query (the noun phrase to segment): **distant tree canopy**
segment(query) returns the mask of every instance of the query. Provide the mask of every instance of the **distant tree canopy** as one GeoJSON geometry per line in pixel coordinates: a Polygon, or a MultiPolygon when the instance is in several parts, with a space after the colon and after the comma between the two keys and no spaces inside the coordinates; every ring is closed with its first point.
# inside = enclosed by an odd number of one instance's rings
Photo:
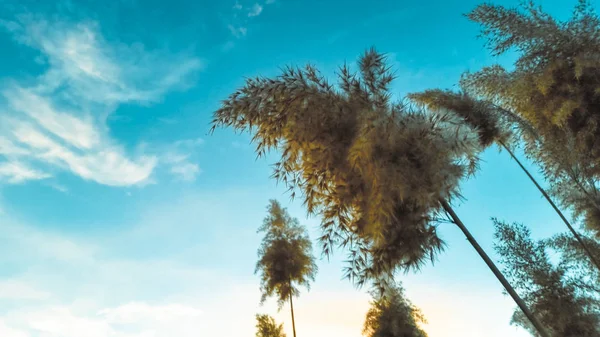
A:
{"type": "MultiPolygon", "coordinates": [[[[579,245],[569,236],[559,235],[549,240],[535,241],[531,238],[529,230],[521,224],[508,224],[494,219],[496,230],[496,250],[500,254],[507,275],[516,289],[522,294],[523,298],[555,337],[600,337],[600,287],[598,269],[592,266],[579,245]],[[554,248],[554,253],[558,253],[559,263],[552,263],[549,252],[550,248],[554,248]]],[[[530,331],[534,335],[538,335],[521,311],[515,311],[512,322],[530,331]]],[[[599,244],[594,244],[593,249],[598,250],[599,244]]]]}
{"type": "Polygon", "coordinates": [[[468,15],[470,19],[482,25],[482,32],[495,56],[515,49],[519,56],[514,69],[509,71],[498,65],[491,66],[474,73],[466,74],[461,81],[461,85],[475,95],[483,97],[521,116],[531,126],[523,130],[527,153],[543,167],[546,177],[552,184],[554,194],[558,196],[564,205],[572,208],[576,215],[584,216],[586,225],[600,234],[600,195],[598,180],[600,176],[600,116],[597,112],[600,106],[600,20],[586,0],[580,0],[571,19],[565,22],[559,22],[531,3],[521,10],[486,4],[479,6],[468,15]]]}
{"type": "Polygon", "coordinates": [[[290,216],[284,208],[275,200],[271,200],[268,209],[268,214],[259,230],[265,234],[258,252],[259,258],[256,267],[256,271],[261,273],[261,289],[262,295],[261,302],[265,301],[267,297],[275,296],[280,307],[292,296],[297,296],[299,292],[295,284],[310,287],[310,280],[314,281],[317,269],[314,257],[312,253],[312,245],[305,228],[299,224],[298,220],[290,216]]]}
{"type": "Polygon", "coordinates": [[[257,322],[256,329],[257,327],[256,337],[286,337],[286,335],[283,331],[283,325],[281,324],[278,325],[275,321],[273,317],[263,314],[257,314],[256,317],[257,322]]]}
{"type": "Polygon", "coordinates": [[[384,293],[377,292],[373,292],[374,299],[371,303],[371,307],[367,313],[363,331],[363,335],[367,337],[427,337],[427,334],[419,327],[419,323],[427,323],[421,312],[406,299],[400,286],[396,285],[386,289],[384,293]]]}
{"type": "Polygon", "coordinates": [[[339,70],[339,84],[335,88],[310,65],[303,69],[287,68],[279,77],[249,79],[244,87],[232,94],[215,114],[213,126],[230,126],[236,129],[252,131],[259,156],[269,149],[279,149],[282,158],[275,165],[274,177],[287,184],[294,193],[300,191],[309,212],[320,216],[322,233],[320,241],[326,255],[337,245],[348,248],[349,261],[345,276],[355,279],[359,285],[375,275],[391,274],[396,269],[418,268],[444,247],[436,232],[436,220],[441,209],[440,200],[449,200],[458,195],[460,179],[475,169],[477,145],[476,133],[449,114],[429,114],[406,105],[390,102],[389,86],[393,78],[382,54],[370,49],[359,60],[360,75],[353,74],[345,65],[339,70]]]}

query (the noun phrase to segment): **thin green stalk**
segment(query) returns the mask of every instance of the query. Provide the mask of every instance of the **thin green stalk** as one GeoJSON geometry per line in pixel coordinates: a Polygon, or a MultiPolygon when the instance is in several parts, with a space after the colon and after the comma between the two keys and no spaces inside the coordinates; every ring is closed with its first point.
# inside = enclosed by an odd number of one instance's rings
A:
{"type": "Polygon", "coordinates": [[[498,142],[511,156],[530,179],[546,199],[562,220],[569,229],[579,243],[583,248],[586,253],[598,270],[600,270],[600,263],[589,249],[581,237],[566,218],[547,193],[538,183],[535,179],[524,166],[515,155],[512,151],[507,145],[500,141],[498,142]]]}
{"type": "MultiPolygon", "coordinates": [[[[293,301],[293,295],[291,290],[290,292],[290,301],[291,311],[292,323],[293,333],[293,337],[296,337],[295,320],[294,316],[293,301]]],[[[291,281],[290,283],[290,289],[291,287],[291,281]]]]}
{"type": "Polygon", "coordinates": [[[480,256],[491,270],[506,290],[533,325],[540,335],[542,337],[552,337],[545,328],[529,309],[526,304],[514,289],[489,257],[471,234],[466,227],[448,203],[444,199],[439,201],[446,212],[454,222],[461,230],[480,256]]]}

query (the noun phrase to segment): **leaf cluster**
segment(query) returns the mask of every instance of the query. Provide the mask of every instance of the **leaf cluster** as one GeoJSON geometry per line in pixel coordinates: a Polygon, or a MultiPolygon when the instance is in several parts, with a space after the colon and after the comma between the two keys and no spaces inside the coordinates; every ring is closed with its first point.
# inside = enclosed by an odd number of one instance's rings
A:
{"type": "Polygon", "coordinates": [[[257,314],[256,317],[257,322],[256,327],[257,328],[256,337],[286,337],[286,335],[283,331],[283,325],[281,324],[278,325],[275,321],[273,317],[265,314],[257,314]]]}
{"type": "Polygon", "coordinates": [[[291,296],[297,296],[299,292],[297,285],[304,286],[310,289],[310,281],[314,281],[318,269],[312,251],[312,244],[304,227],[300,225],[297,219],[291,217],[283,207],[275,200],[271,200],[268,209],[268,214],[259,230],[265,234],[258,252],[259,259],[256,265],[255,273],[261,273],[261,304],[270,296],[276,296],[280,308],[291,296]]]}
{"type": "Polygon", "coordinates": [[[374,298],[371,302],[371,306],[366,315],[363,331],[363,335],[370,337],[427,337],[426,332],[421,329],[419,324],[426,323],[425,317],[404,295],[401,286],[394,285],[387,288],[383,293],[375,292],[373,294],[374,298]]]}
{"type": "Polygon", "coordinates": [[[359,73],[354,73],[345,65],[339,69],[337,85],[330,84],[314,67],[287,68],[276,78],[247,79],[246,85],[231,95],[215,113],[213,127],[227,126],[253,133],[257,154],[261,157],[268,149],[277,150],[281,156],[274,168],[274,177],[288,186],[293,196],[299,191],[309,212],[320,216],[322,235],[320,239],[324,254],[329,255],[335,247],[346,247],[349,257],[345,275],[361,285],[367,279],[399,269],[418,268],[444,247],[436,231],[440,199],[450,199],[459,195],[459,181],[476,168],[477,138],[475,132],[451,114],[426,112],[410,105],[390,102],[389,86],[394,77],[385,61],[385,56],[372,49],[359,58],[359,73]]]}
{"type": "Polygon", "coordinates": [[[455,92],[450,90],[433,89],[422,92],[410,94],[408,97],[412,100],[427,107],[432,110],[444,110],[454,114],[477,132],[481,149],[485,149],[497,142],[506,142],[510,136],[510,128],[512,120],[510,115],[502,109],[494,105],[490,102],[482,100],[478,100],[467,93],[463,91],[455,92]]]}
{"type": "Polygon", "coordinates": [[[530,2],[517,9],[485,4],[479,6],[467,16],[482,26],[482,35],[486,37],[488,46],[496,56],[514,49],[519,54],[514,69],[508,70],[498,65],[486,67],[475,73],[467,73],[463,77],[460,84],[474,95],[480,96],[510,111],[515,111],[535,132],[526,133],[526,152],[541,165],[547,178],[552,184],[554,193],[565,206],[574,207],[575,215],[583,215],[589,228],[600,231],[600,195],[597,182],[600,177],[600,116],[597,112],[600,107],[600,20],[587,1],[580,0],[570,20],[559,22],[530,2]]]}
{"type": "MultiPolygon", "coordinates": [[[[600,294],[597,287],[598,278],[596,266],[582,267],[581,263],[588,264],[588,260],[574,240],[562,235],[549,240],[533,241],[530,232],[523,224],[508,224],[494,219],[496,244],[495,249],[500,254],[506,275],[531,309],[549,329],[553,336],[562,337],[595,337],[600,335],[600,294]],[[549,252],[551,247],[560,248],[554,251],[558,254],[559,264],[552,264],[549,252]],[[574,256],[573,251],[579,252],[574,256]]],[[[517,310],[513,316],[513,323],[528,329],[535,335],[535,331],[521,311],[517,310]]]]}

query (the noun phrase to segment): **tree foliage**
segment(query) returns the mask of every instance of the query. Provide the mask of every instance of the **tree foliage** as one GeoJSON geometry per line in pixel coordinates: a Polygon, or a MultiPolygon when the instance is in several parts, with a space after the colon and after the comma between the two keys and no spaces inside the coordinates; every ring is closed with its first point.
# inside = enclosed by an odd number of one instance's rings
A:
{"type": "MultiPolygon", "coordinates": [[[[496,243],[495,247],[506,267],[505,272],[532,310],[537,314],[553,336],[560,337],[600,337],[600,294],[598,287],[597,269],[590,265],[580,246],[569,236],[560,235],[550,240],[535,241],[531,238],[530,231],[521,224],[508,224],[494,219],[496,243]],[[559,263],[553,265],[549,251],[551,247],[560,248],[553,252],[558,253],[559,263]],[[573,255],[573,251],[580,252],[573,255]]],[[[519,309],[513,314],[513,323],[526,329],[537,336],[535,331],[519,309]]]]}
{"type": "Polygon", "coordinates": [[[256,327],[257,328],[256,337],[286,337],[286,335],[283,331],[283,325],[281,324],[278,325],[275,321],[273,317],[265,314],[257,314],[256,317],[257,322],[256,327]]]}
{"type": "Polygon", "coordinates": [[[384,293],[376,291],[372,293],[374,298],[371,302],[371,306],[366,315],[363,332],[366,337],[427,337],[426,332],[421,329],[419,323],[427,323],[420,310],[413,305],[404,295],[401,287],[397,285],[393,285],[386,289],[384,293]]]}
{"type": "Polygon", "coordinates": [[[416,102],[424,105],[433,110],[446,110],[457,115],[458,118],[469,125],[478,132],[479,143],[482,150],[497,142],[505,142],[510,135],[506,113],[491,103],[483,100],[478,100],[472,97],[467,92],[454,92],[449,90],[431,89],[423,92],[410,94],[408,97],[416,102]]]}
{"type": "Polygon", "coordinates": [[[297,219],[291,217],[286,210],[276,200],[271,200],[268,209],[268,214],[259,230],[265,234],[258,252],[259,257],[255,272],[261,272],[261,304],[265,301],[267,297],[276,296],[280,308],[292,296],[297,296],[299,292],[297,285],[304,286],[310,289],[310,281],[314,281],[317,270],[315,259],[312,253],[312,244],[304,227],[300,225],[297,219]]]}
{"type": "MultiPolygon", "coordinates": [[[[554,202],[548,194],[522,164],[510,147],[518,138],[519,132],[512,132],[521,128],[525,129],[527,133],[531,134],[536,131],[529,130],[529,124],[518,116],[488,101],[474,98],[466,92],[457,92],[435,89],[409,95],[411,99],[432,109],[437,110],[443,109],[454,113],[478,132],[481,149],[485,149],[495,143],[506,150],[528,176],[561,218],[572,233],[587,252],[589,259],[595,263],[600,270],[596,257],[587,247],[584,241],[554,202]]],[[[569,200],[563,197],[563,202],[569,200]]],[[[580,203],[575,202],[578,206],[580,203]]]]}
{"type": "MultiPolygon", "coordinates": [[[[563,269],[568,271],[568,275],[574,284],[577,284],[578,288],[593,294],[600,296],[600,271],[591,261],[587,256],[581,245],[571,236],[563,234],[559,234],[545,241],[547,246],[557,252],[559,252],[561,257],[560,264],[563,269]]],[[[594,256],[600,256],[600,243],[589,237],[583,237],[587,247],[594,256]]]]}
{"type": "Polygon", "coordinates": [[[598,180],[600,176],[600,116],[597,112],[600,106],[600,20],[586,0],[580,0],[570,20],[563,22],[556,20],[531,3],[524,6],[523,10],[485,4],[479,6],[468,15],[470,19],[482,25],[482,35],[486,37],[488,46],[496,56],[515,49],[519,56],[512,71],[497,65],[487,67],[475,73],[465,75],[461,81],[463,86],[472,93],[484,97],[508,110],[518,113],[534,132],[524,132],[527,153],[541,165],[547,178],[552,184],[554,194],[558,196],[565,206],[572,207],[576,216],[582,215],[589,228],[600,231],[600,195],[598,180]]]}
{"type": "Polygon", "coordinates": [[[360,285],[375,275],[391,275],[395,269],[419,268],[426,260],[434,258],[444,246],[436,231],[440,200],[448,200],[459,195],[459,180],[475,169],[477,137],[469,127],[460,123],[451,114],[429,113],[404,104],[390,102],[389,87],[393,77],[383,55],[371,49],[359,59],[359,74],[352,73],[346,65],[339,69],[337,86],[330,84],[314,67],[286,68],[277,78],[257,78],[247,80],[245,86],[233,93],[215,114],[213,127],[228,126],[253,133],[259,156],[271,149],[278,150],[281,156],[274,169],[274,177],[288,186],[294,195],[299,191],[309,212],[320,216],[322,235],[320,239],[324,253],[328,254],[337,246],[346,247],[349,256],[346,274],[360,285]]]}

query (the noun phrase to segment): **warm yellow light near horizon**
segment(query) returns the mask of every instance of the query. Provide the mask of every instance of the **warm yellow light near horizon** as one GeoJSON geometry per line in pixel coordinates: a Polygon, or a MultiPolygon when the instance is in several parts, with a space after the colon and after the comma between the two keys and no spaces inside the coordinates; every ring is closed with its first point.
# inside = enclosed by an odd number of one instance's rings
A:
{"type": "MultiPolygon", "coordinates": [[[[529,336],[523,329],[506,325],[501,330],[489,331],[489,327],[494,326],[498,327],[498,320],[510,321],[510,314],[515,306],[509,298],[499,306],[497,299],[491,299],[500,295],[493,293],[488,294],[479,292],[469,295],[462,292],[452,293],[439,288],[425,287],[408,289],[408,295],[416,306],[420,308],[428,322],[422,326],[430,337],[479,337],[483,336],[504,337],[525,337],[529,336]],[[497,304],[491,307],[489,303],[497,304]]],[[[370,298],[366,292],[346,289],[351,291],[328,292],[323,290],[307,292],[294,301],[297,333],[299,337],[307,336],[314,337],[362,337],[362,330],[366,312],[368,311],[370,298]]],[[[283,323],[287,337],[292,337],[291,321],[289,306],[284,306],[279,313],[273,305],[266,305],[263,311],[271,314],[279,323],[283,323]]]]}
{"type": "MultiPolygon", "coordinates": [[[[294,307],[296,322],[296,328],[298,336],[324,337],[338,336],[351,337],[360,337],[365,316],[369,306],[369,296],[357,291],[355,294],[342,292],[338,293],[316,292],[312,292],[308,293],[294,301],[294,307]]],[[[280,312],[274,315],[277,321],[283,323],[286,334],[288,337],[292,336],[290,311],[289,306],[285,306],[280,312]]]]}

